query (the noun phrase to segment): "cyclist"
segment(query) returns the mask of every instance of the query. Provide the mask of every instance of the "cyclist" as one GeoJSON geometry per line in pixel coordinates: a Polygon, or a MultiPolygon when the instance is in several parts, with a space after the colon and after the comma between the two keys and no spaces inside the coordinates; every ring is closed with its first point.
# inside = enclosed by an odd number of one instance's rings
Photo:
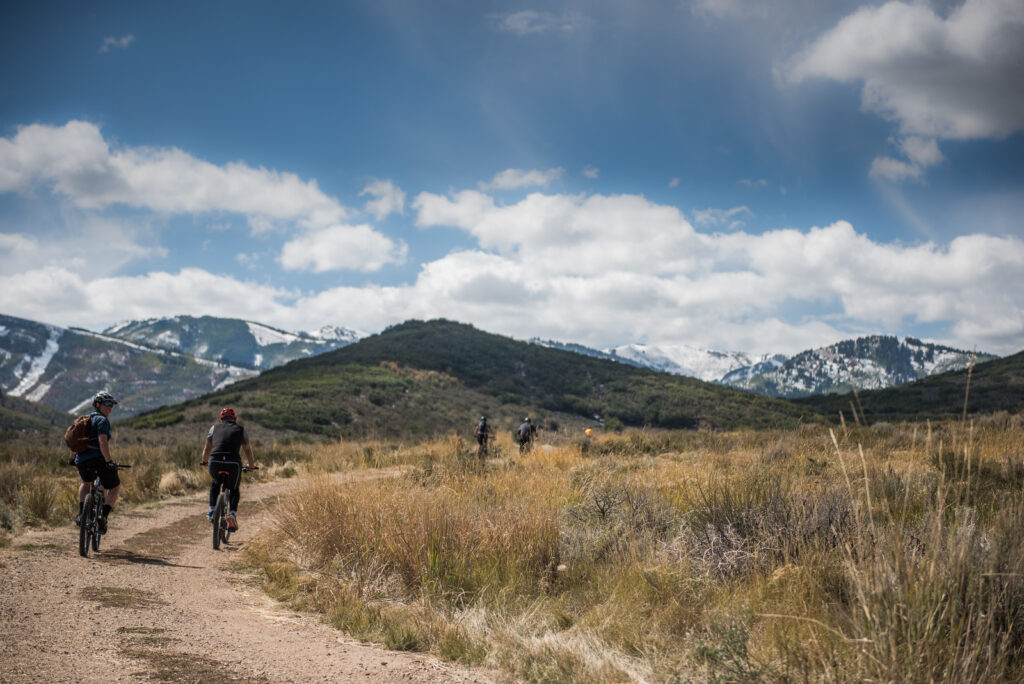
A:
{"type": "Polygon", "coordinates": [[[72,453],[82,481],[79,488],[79,512],[75,522],[80,526],[82,522],[84,502],[91,489],[91,484],[98,475],[103,486],[107,490],[105,502],[98,521],[99,532],[105,534],[107,530],[107,520],[120,493],[120,483],[116,465],[111,457],[109,440],[111,435],[109,417],[113,408],[118,402],[108,391],[100,391],[93,397],[93,411],[89,416],[89,440],[86,449],[79,453],[72,453]]]}
{"type": "Polygon", "coordinates": [[[519,427],[517,433],[517,441],[520,446],[520,452],[527,452],[532,448],[532,444],[537,435],[537,427],[533,425],[530,417],[526,417],[523,422],[519,427]]]}
{"type": "Polygon", "coordinates": [[[478,455],[482,457],[487,453],[487,445],[490,438],[495,436],[488,424],[486,415],[482,415],[474,431],[474,435],[478,442],[478,455]]]}
{"type": "Polygon", "coordinates": [[[208,519],[211,518],[223,485],[231,490],[231,499],[229,503],[229,513],[226,517],[228,528],[232,533],[238,530],[237,511],[240,498],[241,463],[240,450],[244,449],[250,470],[256,468],[252,450],[244,427],[237,423],[237,415],[232,408],[225,408],[219,414],[220,422],[212,426],[207,436],[202,457],[202,465],[209,463],[209,470],[212,480],[210,489],[208,519]],[[221,476],[220,472],[229,472],[221,476]]]}

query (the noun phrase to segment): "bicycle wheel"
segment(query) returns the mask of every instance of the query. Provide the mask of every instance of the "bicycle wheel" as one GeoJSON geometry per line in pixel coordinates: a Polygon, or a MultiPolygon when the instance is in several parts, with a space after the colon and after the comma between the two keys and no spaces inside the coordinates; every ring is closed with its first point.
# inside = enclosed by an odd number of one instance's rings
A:
{"type": "Polygon", "coordinates": [[[83,506],[82,517],[82,521],[79,530],[79,552],[82,557],[87,557],[89,548],[90,538],[90,521],[92,517],[93,509],[93,494],[90,492],[87,496],[83,506]]]}
{"type": "MultiPolygon", "coordinates": [[[[226,521],[226,512],[221,528],[222,532],[221,539],[223,543],[227,543],[231,533],[226,521]]],[[[228,510],[228,503],[230,500],[230,492],[225,491],[223,495],[224,505],[225,510],[228,510]]]]}
{"type": "Polygon", "coordinates": [[[226,525],[225,518],[225,504],[223,495],[218,498],[212,519],[212,544],[214,550],[219,550],[221,541],[222,527],[226,525]]]}

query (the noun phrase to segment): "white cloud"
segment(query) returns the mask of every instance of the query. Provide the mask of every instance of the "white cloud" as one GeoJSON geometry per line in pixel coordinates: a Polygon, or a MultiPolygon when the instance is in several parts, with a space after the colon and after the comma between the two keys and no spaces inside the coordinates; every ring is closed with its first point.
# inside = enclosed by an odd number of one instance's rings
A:
{"type": "Polygon", "coordinates": [[[134,34],[127,34],[121,37],[115,37],[111,36],[105,38],[99,50],[100,53],[107,53],[113,48],[124,49],[131,45],[135,40],[134,34]]]}
{"type": "Polygon", "coordinates": [[[481,190],[510,190],[533,186],[540,186],[545,187],[562,176],[564,169],[560,167],[546,170],[530,170],[510,168],[496,174],[490,182],[478,184],[481,190]]]}
{"type": "MultiPolygon", "coordinates": [[[[351,267],[366,270],[370,264],[393,263],[402,249],[385,236],[364,225],[351,230],[344,228],[344,220],[352,214],[337,199],[322,192],[314,180],[305,181],[294,174],[249,166],[239,161],[220,166],[196,158],[177,148],[111,147],[94,124],[74,120],[63,126],[31,125],[20,128],[12,138],[0,138],[0,192],[27,192],[39,187],[49,187],[82,210],[99,211],[116,205],[140,208],[163,214],[237,213],[243,215],[254,233],[296,228],[316,235],[296,238],[311,241],[330,233],[354,253],[358,258],[344,259],[334,254],[309,264],[317,269],[327,263],[358,263],[351,267]],[[368,251],[376,246],[378,253],[368,251]]],[[[374,209],[393,208],[401,192],[391,184],[389,191],[367,205],[374,209]]],[[[288,262],[297,263],[295,255],[289,253],[288,262]]],[[[370,185],[370,194],[380,189],[370,185]]]]}
{"type": "Polygon", "coordinates": [[[583,168],[582,174],[586,177],[592,179],[597,179],[600,173],[600,169],[591,166],[587,166],[583,168]]]}
{"type": "MultiPolygon", "coordinates": [[[[489,195],[471,189],[448,196],[421,193],[412,203],[420,228],[442,225],[462,229],[479,244],[423,265],[414,282],[392,286],[338,287],[307,295],[192,269],[134,277],[96,277],[55,267],[0,277],[0,311],[53,322],[97,327],[126,318],[143,318],[177,312],[239,316],[292,329],[314,329],[329,322],[372,331],[408,318],[448,317],[521,338],[538,336],[602,346],[642,339],[693,343],[721,349],[794,352],[872,330],[912,335],[914,326],[928,325],[942,342],[999,353],[1018,352],[1024,337],[1024,239],[980,234],[961,236],[950,242],[909,245],[874,241],[844,221],[805,230],[706,232],[694,228],[678,209],[634,195],[569,195],[533,193],[513,205],[502,205],[489,195]],[[800,315],[810,307],[815,316],[800,315]]],[[[357,267],[360,232],[352,226],[313,233],[289,253],[300,268],[357,267]]],[[[25,236],[7,236],[0,244],[11,249],[24,248],[25,236]]],[[[370,254],[404,249],[404,244],[371,247],[370,254]]]]}
{"type": "Polygon", "coordinates": [[[922,174],[922,170],[919,166],[889,157],[876,157],[873,161],[868,175],[873,178],[898,182],[909,180],[919,180],[922,174]]]}
{"type": "Polygon", "coordinates": [[[396,243],[367,225],[337,225],[309,232],[291,240],[284,245],[280,260],[283,267],[292,270],[310,270],[317,272],[345,269],[364,271],[375,271],[390,263],[403,263],[407,254],[407,247],[404,242],[396,243]]]}
{"type": "Polygon", "coordinates": [[[738,181],[738,184],[750,188],[757,188],[764,187],[768,185],[768,181],[764,178],[756,179],[749,179],[745,178],[738,181]]]}
{"type": "Polygon", "coordinates": [[[553,31],[571,32],[579,26],[581,19],[578,15],[572,14],[557,15],[546,11],[525,10],[513,13],[494,15],[500,30],[520,35],[538,34],[553,31]]]}
{"type": "Polygon", "coordinates": [[[35,226],[32,234],[19,232],[0,233],[0,274],[7,275],[50,266],[64,266],[78,272],[88,272],[94,276],[102,276],[115,272],[127,263],[139,259],[166,256],[166,250],[156,244],[154,232],[148,224],[121,220],[89,214],[67,213],[61,232],[35,226]]]}
{"type": "Polygon", "coordinates": [[[1024,128],[1024,35],[1024,4],[1018,0],[968,0],[943,18],[925,3],[888,2],[880,6],[864,6],[845,18],[782,67],[779,74],[794,83],[817,76],[847,82],[863,82],[862,107],[898,123],[902,134],[949,139],[1002,138],[1024,128]]]}
{"type": "Polygon", "coordinates": [[[390,180],[372,180],[358,195],[369,195],[374,198],[364,205],[364,210],[374,216],[378,221],[393,213],[404,214],[405,193],[390,180]]]}
{"type": "Polygon", "coordinates": [[[309,227],[320,227],[343,220],[349,213],[337,200],[324,194],[314,181],[303,181],[295,174],[251,167],[238,161],[219,166],[196,158],[177,148],[126,147],[112,150],[96,125],[86,122],[72,121],[59,128],[40,124],[21,127],[13,138],[0,138],[0,192],[26,191],[37,185],[49,185],[81,208],[100,209],[115,205],[138,207],[166,213],[234,212],[255,219],[269,221],[293,221],[309,227]]]}
{"type": "Polygon", "coordinates": [[[923,138],[916,136],[907,136],[898,141],[898,146],[909,161],[905,162],[891,157],[878,157],[873,160],[869,174],[872,178],[899,182],[907,180],[920,180],[926,168],[940,163],[944,158],[934,138],[923,138]]]}
{"type": "Polygon", "coordinates": [[[728,209],[709,208],[704,210],[697,210],[693,212],[695,222],[704,226],[725,226],[730,230],[734,230],[746,224],[740,217],[754,217],[753,212],[746,206],[738,206],[728,209]]]}
{"type": "Polygon", "coordinates": [[[669,181],[668,186],[670,188],[674,188],[679,186],[680,180],[678,177],[674,177],[669,181]]]}

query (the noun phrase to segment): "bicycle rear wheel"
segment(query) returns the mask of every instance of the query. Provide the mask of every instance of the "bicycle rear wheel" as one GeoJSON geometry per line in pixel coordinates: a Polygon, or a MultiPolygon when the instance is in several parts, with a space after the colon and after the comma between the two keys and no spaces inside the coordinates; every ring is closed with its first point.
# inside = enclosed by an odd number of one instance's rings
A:
{"type": "Polygon", "coordinates": [[[92,517],[93,509],[93,494],[90,492],[87,496],[83,506],[81,523],[79,529],[79,552],[82,557],[87,557],[89,548],[90,538],[90,521],[92,517]]]}
{"type": "Polygon", "coordinates": [[[219,550],[221,540],[222,528],[226,523],[224,519],[225,515],[225,504],[223,496],[218,497],[212,519],[212,545],[214,550],[219,550]]]}
{"type": "MultiPolygon", "coordinates": [[[[221,528],[222,532],[221,539],[223,543],[227,543],[229,539],[231,532],[226,520],[227,513],[225,513],[225,517],[221,528]]],[[[223,495],[224,508],[226,512],[229,507],[230,496],[230,492],[225,491],[223,495]]]]}

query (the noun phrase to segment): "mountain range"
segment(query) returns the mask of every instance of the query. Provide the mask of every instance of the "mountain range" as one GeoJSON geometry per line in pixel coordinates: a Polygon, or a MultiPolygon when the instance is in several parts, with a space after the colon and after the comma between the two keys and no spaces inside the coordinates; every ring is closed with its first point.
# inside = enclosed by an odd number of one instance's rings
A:
{"type": "MultiPolygon", "coordinates": [[[[326,327],[314,332],[291,332],[250,321],[212,317],[178,316],[120,323],[99,333],[76,328],[66,328],[0,315],[0,388],[6,394],[71,412],[81,410],[97,388],[108,388],[123,400],[118,414],[128,416],[202,395],[296,359],[312,358],[350,345],[366,335],[343,327],[326,327]]],[[[790,398],[889,387],[969,365],[971,353],[911,338],[874,336],[848,340],[788,357],[781,355],[752,356],[741,352],[724,352],[683,345],[625,345],[599,351],[580,345],[534,339],[531,345],[561,350],[639,368],[647,368],[686,377],[693,377],[774,397],[790,398]]],[[[996,357],[978,354],[977,364],[996,357]]]]}
{"type": "Polygon", "coordinates": [[[291,333],[244,320],[183,316],[120,324],[99,333],[77,328],[65,328],[0,314],[0,387],[5,395],[40,403],[71,413],[82,411],[97,390],[106,388],[119,398],[118,415],[128,416],[164,405],[179,402],[259,374],[260,370],[344,346],[361,334],[342,328],[326,328],[316,333],[291,333]]]}
{"type": "Polygon", "coordinates": [[[571,425],[644,426],[679,428],[795,427],[799,422],[816,419],[812,410],[785,401],[702,381],[525,342],[478,330],[472,326],[444,320],[408,321],[334,351],[294,361],[199,398],[141,415],[129,421],[133,427],[191,431],[191,424],[207,424],[219,406],[230,405],[262,427],[280,432],[313,433],[333,437],[417,437],[470,430],[482,413],[489,415],[496,429],[511,429],[529,414],[545,429],[571,425]]]}
{"type": "MultiPolygon", "coordinates": [[[[685,345],[630,344],[601,350],[550,341],[533,340],[538,344],[690,377],[752,391],[772,397],[795,398],[819,394],[846,393],[854,389],[876,389],[903,384],[937,373],[966,368],[972,360],[972,353],[912,338],[876,335],[849,340],[801,352],[791,357],[780,354],[751,355],[741,352],[726,352],[685,345]]],[[[976,364],[995,359],[995,355],[980,353],[974,355],[976,364]]]]}

